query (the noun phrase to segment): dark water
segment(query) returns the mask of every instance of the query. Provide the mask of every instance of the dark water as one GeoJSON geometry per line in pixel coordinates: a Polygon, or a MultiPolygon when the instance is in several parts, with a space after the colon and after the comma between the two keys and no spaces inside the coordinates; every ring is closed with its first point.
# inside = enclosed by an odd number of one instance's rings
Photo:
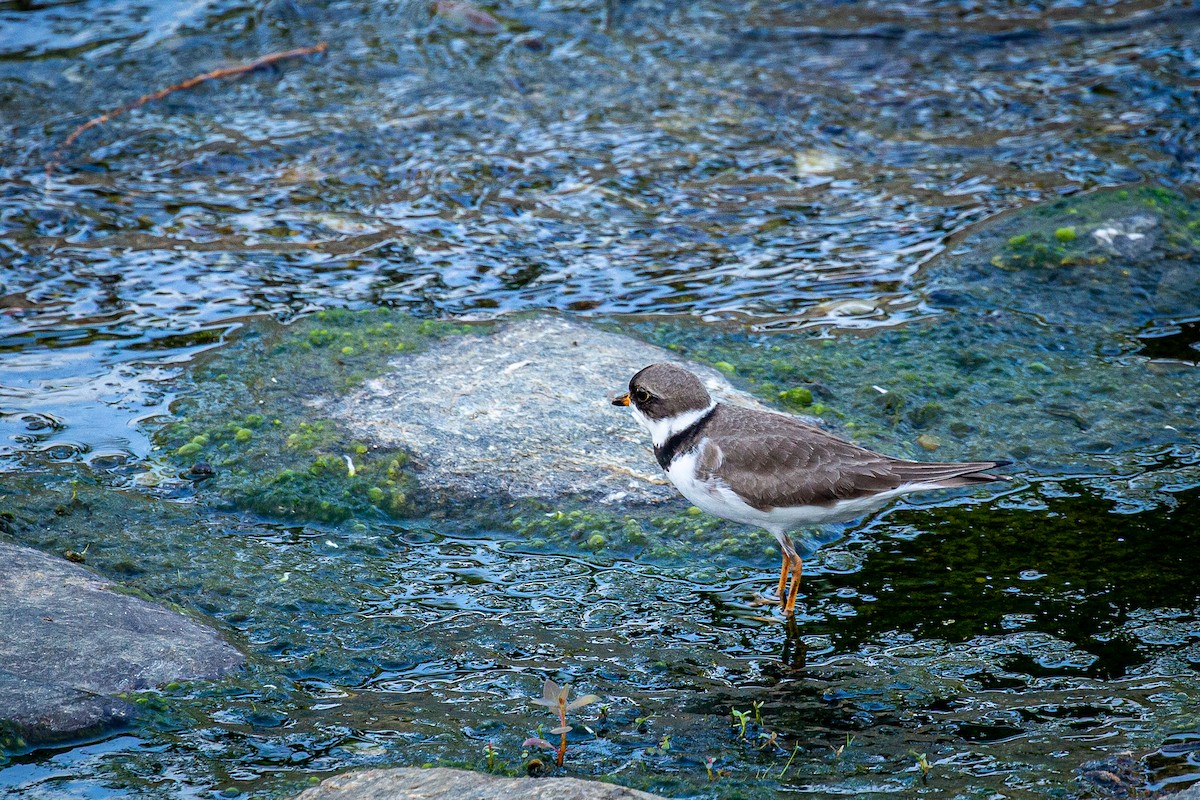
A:
{"type": "MultiPolygon", "coordinates": [[[[763,564],[733,564],[699,575],[685,567],[530,552],[503,534],[426,521],[388,528],[290,526],[216,511],[158,486],[170,470],[150,457],[150,440],[194,359],[258,316],[287,321],[322,307],[388,305],[431,317],[487,318],[517,310],[552,309],[605,319],[688,317],[739,337],[819,328],[837,336],[911,323],[939,313],[921,268],[959,241],[953,235],[997,212],[1103,186],[1144,182],[1189,194],[1196,180],[1200,15],[1190,3],[624,3],[610,20],[602,2],[495,5],[506,32],[484,36],[430,16],[427,3],[273,3],[0,4],[0,469],[6,473],[4,503],[27,516],[11,536],[58,551],[89,535],[103,573],[212,616],[255,656],[249,673],[225,684],[169,689],[137,728],[97,743],[11,756],[0,770],[0,797],[211,796],[223,791],[274,796],[349,765],[459,761],[482,767],[481,747],[493,738],[513,767],[537,717],[527,704],[546,674],[612,699],[603,737],[578,735],[576,769],[677,795],[787,792],[1034,796],[1106,790],[1072,776],[1087,761],[1148,752],[1151,785],[1194,778],[1197,692],[1196,484],[1186,471],[1147,499],[1138,482],[1193,454],[1174,445],[1121,462],[1123,489],[1024,476],[1014,496],[928,503],[863,523],[813,563],[800,632],[755,622],[743,595],[763,582],[763,564]],[[48,179],[43,166],[74,127],[102,111],[198,72],[325,40],[329,53],[171,96],[84,134],[48,179]],[[798,756],[781,779],[786,753],[737,740],[727,711],[763,702],[762,725],[798,756]],[[41,518],[74,479],[86,486],[88,513],[41,518]],[[920,781],[915,752],[934,762],[928,787],[920,781]],[[709,786],[706,757],[731,775],[709,786]]],[[[1140,330],[1142,356],[1192,369],[1200,297],[1191,311],[1140,330]]],[[[1140,453],[1136,436],[1112,446],[1140,453]]],[[[1131,357],[1116,349],[1097,364],[1131,357]]]]}

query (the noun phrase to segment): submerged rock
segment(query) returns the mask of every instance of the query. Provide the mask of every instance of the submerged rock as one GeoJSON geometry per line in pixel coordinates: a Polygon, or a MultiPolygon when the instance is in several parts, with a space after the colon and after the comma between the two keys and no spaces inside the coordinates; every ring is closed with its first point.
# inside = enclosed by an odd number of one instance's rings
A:
{"type": "Polygon", "coordinates": [[[173,611],[124,593],[85,568],[27,547],[0,542],[0,661],[0,746],[9,749],[72,738],[121,724],[131,716],[135,707],[115,695],[154,687],[168,681],[216,677],[240,665],[244,657],[213,630],[173,611]]]}
{"type": "Polygon", "coordinates": [[[624,391],[632,374],[652,362],[673,361],[697,372],[715,394],[737,403],[756,404],[751,397],[734,389],[718,370],[683,360],[671,351],[619,334],[557,318],[536,318],[510,322],[488,336],[447,338],[422,353],[397,359],[388,374],[370,381],[348,397],[317,400],[319,411],[340,421],[347,430],[377,446],[405,448],[419,468],[417,476],[423,490],[438,495],[479,496],[502,495],[548,499],[572,496],[600,502],[660,502],[675,496],[655,464],[646,433],[633,423],[627,410],[611,406],[611,398],[624,391]]]}
{"type": "Polygon", "coordinates": [[[938,305],[1003,309],[1032,315],[1041,324],[1087,326],[1113,338],[1165,320],[1192,317],[1200,312],[1200,295],[1196,294],[1200,270],[1200,203],[1156,187],[1132,189],[1109,189],[1037,205],[981,223],[964,242],[963,246],[930,262],[923,272],[929,291],[968,301],[938,305]]]}
{"type": "Polygon", "coordinates": [[[1161,218],[1151,214],[1135,214],[1125,218],[1115,219],[1103,224],[1098,225],[1090,232],[1094,239],[1111,255],[1131,260],[1142,259],[1151,253],[1160,243],[1162,224],[1161,218]]]}
{"type": "Polygon", "coordinates": [[[571,778],[505,778],[457,769],[437,768],[427,769],[400,768],[396,769],[358,771],[335,776],[300,794],[295,800],[423,800],[659,800],[659,796],[621,786],[571,778]]]}

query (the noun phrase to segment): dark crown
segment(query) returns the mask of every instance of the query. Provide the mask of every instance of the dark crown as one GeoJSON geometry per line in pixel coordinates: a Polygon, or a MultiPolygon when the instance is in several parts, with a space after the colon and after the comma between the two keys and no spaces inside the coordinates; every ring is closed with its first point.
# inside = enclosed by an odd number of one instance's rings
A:
{"type": "Polygon", "coordinates": [[[632,402],[647,418],[655,420],[673,417],[691,411],[703,410],[711,404],[711,397],[699,378],[689,371],[671,364],[660,363],[649,365],[634,375],[629,384],[629,395],[632,402]]]}

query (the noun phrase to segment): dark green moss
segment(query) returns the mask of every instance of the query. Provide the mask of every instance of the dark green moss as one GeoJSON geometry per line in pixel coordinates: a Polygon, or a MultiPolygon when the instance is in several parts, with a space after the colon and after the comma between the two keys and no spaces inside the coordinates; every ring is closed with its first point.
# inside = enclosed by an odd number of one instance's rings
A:
{"type": "MultiPolygon", "coordinates": [[[[28,746],[25,739],[16,726],[4,721],[0,721],[0,757],[7,753],[15,753],[23,751],[28,746]]],[[[4,763],[0,760],[0,764],[4,763]]]]}

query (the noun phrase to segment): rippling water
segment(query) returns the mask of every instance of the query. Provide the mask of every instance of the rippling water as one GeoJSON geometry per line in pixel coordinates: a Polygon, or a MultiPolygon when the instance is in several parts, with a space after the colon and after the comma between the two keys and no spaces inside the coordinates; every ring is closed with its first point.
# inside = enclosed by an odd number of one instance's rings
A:
{"type": "MultiPolygon", "coordinates": [[[[596,314],[669,313],[746,318],[785,329],[829,317],[831,300],[867,297],[883,311],[873,323],[898,322],[923,313],[917,268],[955,231],[1000,210],[1081,188],[1146,179],[1186,186],[1195,179],[1196,13],[1185,3],[1026,4],[1010,3],[833,4],[629,3],[606,30],[601,2],[498,7],[508,31],[496,36],[471,34],[430,16],[424,3],[328,4],[281,0],[259,8],[236,3],[143,4],[118,9],[97,1],[0,10],[0,77],[8,141],[0,165],[4,316],[0,326],[5,412],[50,413],[67,425],[67,443],[102,452],[145,450],[129,422],[162,409],[149,385],[246,314],[289,316],[330,303],[385,302],[425,313],[485,316],[519,309],[558,308],[596,314]],[[209,69],[316,40],[330,41],[329,54],[170,96],[83,135],[48,182],[42,167],[75,124],[155,88],[209,69]],[[88,409],[121,409],[101,422],[88,409]]],[[[8,419],[5,440],[21,434],[21,422],[8,419]]]]}
{"type": "MultiPolygon", "coordinates": [[[[564,1],[495,5],[504,32],[477,34],[415,2],[214,2],[114,4],[94,1],[0,5],[0,443],[0,472],[37,471],[83,462],[120,484],[147,457],[154,419],[168,414],[175,380],[190,361],[257,316],[286,320],[329,305],[392,305],[424,316],[483,318],[529,309],[558,309],[596,317],[686,315],[752,330],[893,326],[931,315],[920,267],[956,242],[952,235],[1001,211],[1095,187],[1145,181],[1195,194],[1200,13],[1188,2],[649,2],[564,1]],[[149,91],[211,69],[319,41],[329,41],[328,53],[169,96],[85,133],[48,177],[44,165],[76,125],[149,91]]],[[[1142,619],[1133,599],[1104,620],[1136,644],[1138,674],[1090,674],[1078,653],[1085,634],[1067,632],[963,667],[961,653],[921,652],[941,681],[967,674],[981,692],[1004,686],[1009,666],[1046,698],[1039,711],[982,707],[991,697],[969,692],[964,711],[943,698],[902,699],[861,661],[896,665],[908,657],[896,631],[928,622],[898,612],[871,629],[869,590],[838,585],[834,568],[812,625],[812,651],[832,657],[829,693],[783,688],[731,699],[770,696],[782,725],[798,732],[830,702],[843,703],[821,737],[863,730],[871,713],[933,739],[949,730],[987,742],[1065,715],[1080,718],[1080,743],[1136,729],[1174,701],[1148,684],[1097,710],[1057,692],[1104,693],[1104,680],[1165,673],[1152,641],[1191,641],[1190,623],[1142,619]],[[1043,655],[1074,676],[1060,685],[1036,677],[1043,655]]],[[[10,786],[55,771],[81,775],[106,752],[173,751],[172,769],[204,773],[195,763],[228,747],[256,777],[290,758],[280,738],[255,739],[253,710],[202,697],[194,702],[235,733],[188,729],[181,742],[110,740],[8,768],[10,786]]],[[[660,579],[637,568],[534,562],[481,550],[475,567],[450,544],[426,557],[501,591],[542,625],[565,598],[536,580],[541,571],[580,573],[603,598],[611,569],[630,570],[637,587],[660,579]]],[[[612,656],[639,674],[636,700],[679,693],[682,738],[715,723],[694,717],[689,698],[736,680],[773,687],[759,666],[670,664],[665,669],[623,652],[612,656]]],[[[397,702],[416,687],[436,687],[438,712],[470,728],[480,721],[451,707],[476,689],[458,683],[473,662],[433,673],[368,661],[371,678],[340,663],[322,666],[314,683],[382,692],[397,702]]],[[[293,744],[312,773],[374,759],[411,732],[365,728],[358,709],[346,732],[316,715],[293,744]]],[[[681,629],[645,634],[655,644],[708,637],[717,660],[780,649],[783,635],[729,624],[724,601],[714,601],[715,630],[689,616],[681,629]]],[[[428,622],[481,604],[477,597],[429,605],[398,591],[412,576],[383,575],[384,586],[323,610],[389,616],[411,601],[428,622]]],[[[898,792],[863,752],[830,767],[830,785],[898,792]]],[[[208,609],[260,647],[277,617],[208,609]]],[[[961,634],[979,637],[1042,611],[1016,604],[961,634]]],[[[598,628],[637,630],[630,609],[600,603],[593,615],[598,628]]],[[[166,567],[142,579],[147,590],[193,603],[166,567]]],[[[614,763],[657,742],[641,733],[595,758],[614,763]]],[[[513,698],[532,689],[499,669],[481,681],[513,698]]],[[[1007,767],[979,754],[961,756],[963,772],[986,776],[1007,767]]],[[[264,560],[293,558],[287,531],[250,526],[254,536],[288,540],[264,560]]],[[[255,686],[246,695],[281,714],[293,700],[255,686]]],[[[1163,508],[1149,525],[1163,535],[1184,523],[1163,508]]],[[[853,583],[887,583],[852,560],[853,583]]],[[[225,775],[193,791],[252,784],[225,775]]],[[[190,779],[164,780],[175,797],[192,793],[190,779]]],[[[884,723],[881,749],[905,752],[884,723]]],[[[368,650],[374,633],[338,634],[368,650]]],[[[332,647],[325,630],[297,647],[332,647]]],[[[86,781],[69,787],[78,797],[104,791],[86,781]]],[[[1036,793],[1042,773],[1013,780],[1036,793]]],[[[1074,768],[1087,747],[1065,744],[1074,768]]],[[[719,595],[746,578],[741,572],[713,591],[719,595]]],[[[330,556],[335,581],[348,564],[330,556]]],[[[303,548],[325,541],[306,530],[303,548]]]]}

